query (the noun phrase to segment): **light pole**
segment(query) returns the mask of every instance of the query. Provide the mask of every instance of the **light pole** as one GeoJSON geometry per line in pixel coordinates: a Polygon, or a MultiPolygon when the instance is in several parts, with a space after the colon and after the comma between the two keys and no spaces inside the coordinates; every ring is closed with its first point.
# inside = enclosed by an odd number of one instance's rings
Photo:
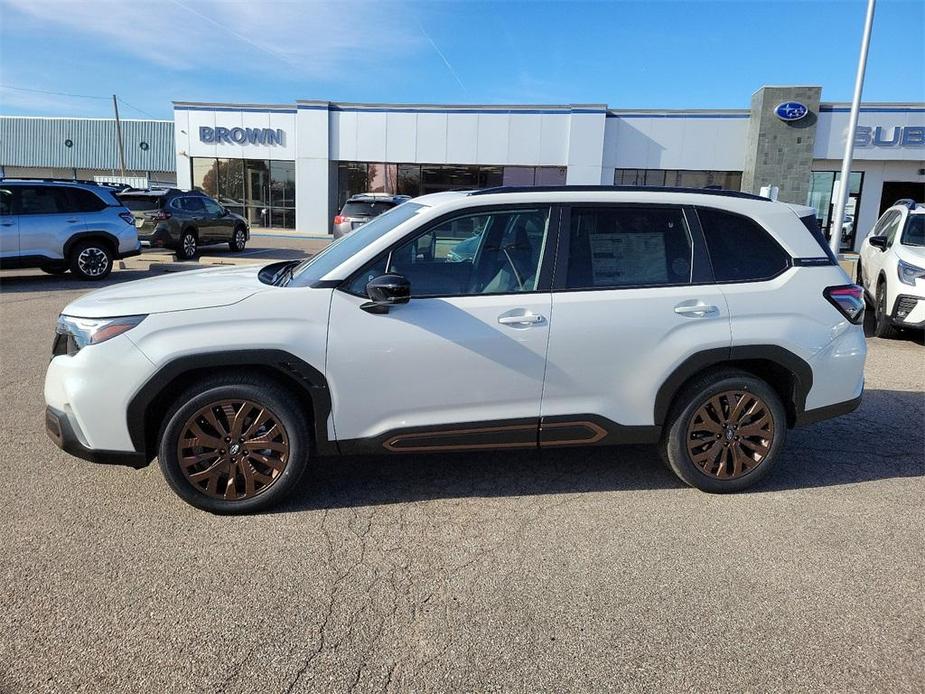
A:
{"type": "Polygon", "coordinates": [[[857,125],[870,39],[875,9],[875,0],[868,0],[864,29],[861,44],[853,97],[850,112],[849,121],[839,187],[831,224],[831,235],[830,244],[833,252],[837,255],[840,251],[842,235],[842,228],[850,185],[850,176],[857,125]]]}

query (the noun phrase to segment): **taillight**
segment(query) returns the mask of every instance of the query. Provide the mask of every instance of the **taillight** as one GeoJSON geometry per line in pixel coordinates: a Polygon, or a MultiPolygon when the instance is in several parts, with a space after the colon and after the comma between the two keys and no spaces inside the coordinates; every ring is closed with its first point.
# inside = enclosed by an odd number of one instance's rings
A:
{"type": "Polygon", "coordinates": [[[863,289],[857,285],[843,285],[839,286],[826,287],[823,293],[826,299],[834,306],[853,324],[860,324],[863,320],[865,305],[863,293],[863,289]]]}
{"type": "Polygon", "coordinates": [[[135,221],[134,217],[131,212],[125,212],[118,213],[121,218],[130,225],[135,226],[135,221]]]}
{"type": "Polygon", "coordinates": [[[170,212],[165,210],[159,210],[153,215],[153,219],[157,221],[164,221],[170,219],[172,216],[170,212]]]}
{"type": "Polygon", "coordinates": [[[347,221],[347,217],[340,215],[336,215],[334,218],[333,222],[335,225],[344,223],[347,221]]]}

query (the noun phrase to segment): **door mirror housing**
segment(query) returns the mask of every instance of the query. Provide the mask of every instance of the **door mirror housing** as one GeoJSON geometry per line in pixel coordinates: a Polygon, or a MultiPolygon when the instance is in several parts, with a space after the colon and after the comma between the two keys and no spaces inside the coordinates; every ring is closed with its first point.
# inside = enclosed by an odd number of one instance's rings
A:
{"type": "Polygon", "coordinates": [[[886,251],[887,247],[888,241],[886,236],[872,236],[869,240],[870,245],[875,248],[879,249],[881,251],[886,251]]]}
{"type": "Polygon", "coordinates": [[[388,312],[390,306],[409,303],[411,286],[407,278],[402,275],[394,273],[390,273],[376,277],[366,285],[366,292],[370,301],[361,305],[362,309],[372,313],[384,314],[388,312]]]}

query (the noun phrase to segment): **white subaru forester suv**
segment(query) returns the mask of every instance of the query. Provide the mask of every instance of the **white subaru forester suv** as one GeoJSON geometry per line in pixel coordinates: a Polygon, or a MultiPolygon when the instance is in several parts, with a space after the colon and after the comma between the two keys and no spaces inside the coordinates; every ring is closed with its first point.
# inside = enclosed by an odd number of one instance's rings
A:
{"type": "Polygon", "coordinates": [[[865,353],[862,294],[832,257],[810,210],[740,193],[696,190],[560,187],[447,192],[417,198],[394,208],[309,260],[254,268],[212,269],[136,281],[96,291],[68,305],[59,320],[45,387],[47,432],[62,449],[88,460],[144,466],[156,456],[171,488],[193,506],[219,513],[248,512],[274,504],[294,488],[314,457],[334,454],[438,452],[645,443],[657,444],[672,470],[687,484],[712,492],[738,491],[764,478],[781,454],[788,428],[853,411],[862,397],[865,353]]]}
{"type": "Polygon", "coordinates": [[[858,280],[865,290],[868,301],[874,308],[875,319],[874,334],[878,337],[890,338],[896,336],[900,328],[925,328],[925,207],[910,200],[902,200],[887,209],[861,245],[858,269],[858,280]]]}

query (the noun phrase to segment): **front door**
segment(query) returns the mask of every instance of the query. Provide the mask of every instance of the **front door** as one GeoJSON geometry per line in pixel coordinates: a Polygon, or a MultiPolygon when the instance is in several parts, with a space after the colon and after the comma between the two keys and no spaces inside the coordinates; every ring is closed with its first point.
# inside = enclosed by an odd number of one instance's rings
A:
{"type": "Polygon", "coordinates": [[[731,340],[729,311],[721,289],[713,283],[706,255],[690,211],[677,206],[615,205],[574,206],[564,214],[552,302],[553,323],[551,327],[547,371],[542,407],[542,445],[560,445],[562,423],[583,421],[590,432],[599,429],[587,442],[646,442],[656,436],[654,409],[658,387],[693,351],[729,348],[731,340]]]}
{"type": "Polygon", "coordinates": [[[536,446],[550,319],[549,281],[551,210],[547,207],[503,207],[451,216],[433,223],[373,262],[344,287],[333,292],[330,319],[327,366],[336,435],[343,451],[357,450],[474,450],[483,448],[536,446]],[[367,281],[386,272],[402,273],[411,283],[411,300],[406,304],[392,307],[383,315],[363,310],[367,281]],[[453,252],[466,243],[463,253],[453,252]]]}

